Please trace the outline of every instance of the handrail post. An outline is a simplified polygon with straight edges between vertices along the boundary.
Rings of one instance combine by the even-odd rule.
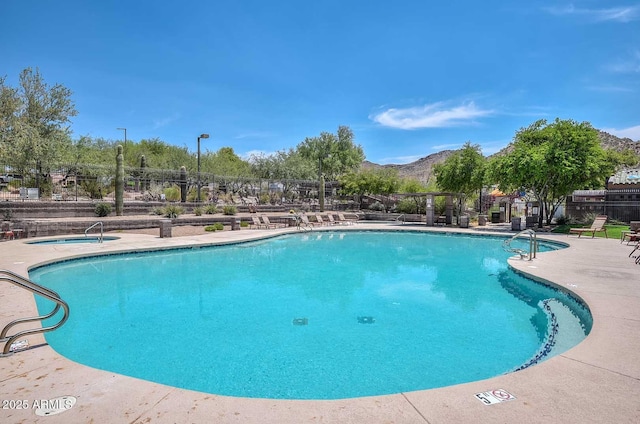
[[[68,305],[57,293],[26,278],[7,270],[0,270],[0,281],[6,281],[26,290],[43,297],[55,303],[56,307],[49,314],[28,318],[21,318],[14,320],[6,325],[0,333],[3,337],[0,341],[5,343],[4,348],[0,354],[0,358],[12,355],[11,346],[19,337],[53,331],[61,326],[67,321],[69,314],[69,309]],[[54,316],[61,307],[63,310],[63,315],[59,322],[53,325],[47,327],[35,328],[20,331],[10,336],[7,336],[9,329],[15,325],[21,323],[36,321],[42,321]]]
[[[104,228],[103,223],[102,221],[98,221],[90,226],[85,230],[85,237],[88,237],[88,231],[97,226],[100,225],[100,236],[98,240],[99,244],[103,242],[103,236]]]

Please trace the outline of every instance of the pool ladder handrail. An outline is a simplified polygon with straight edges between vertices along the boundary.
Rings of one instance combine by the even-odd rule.
[[[102,221],[98,221],[87,228],[84,233],[85,233],[85,237],[88,237],[88,231],[99,225],[100,227],[100,236],[98,240],[98,243],[102,243],[103,242],[103,238],[104,226]]]
[[[395,218],[396,223],[397,222],[401,222],[403,225],[406,221],[406,217],[404,213]],[[402,217],[402,221],[401,219]]]
[[[0,357],[5,357],[10,356],[14,353],[11,349],[12,344],[20,337],[52,331],[60,327],[67,321],[69,314],[69,309],[68,305],[56,292],[34,282],[13,272],[6,270],[0,270],[0,281],[6,281],[33,293],[41,296],[57,304],[50,313],[35,317],[20,318],[10,322],[4,327],[0,333],[0,341],[5,343],[2,353],[0,353]],[[9,330],[16,325],[29,322],[40,321],[53,317],[61,308],[63,309],[63,315],[59,322],[51,326],[29,329],[20,331],[10,336],[8,334]]]
[[[537,238],[536,232],[531,229],[526,229],[519,232],[509,239],[508,239],[503,242],[503,249],[508,252],[516,253],[516,254],[520,255],[520,259],[524,259],[528,255],[530,261],[536,257],[538,247]],[[528,252],[522,249],[511,247],[511,242],[516,239],[528,234],[529,238],[529,250]]]

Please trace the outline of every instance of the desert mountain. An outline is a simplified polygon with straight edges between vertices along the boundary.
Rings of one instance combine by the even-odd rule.
[[[386,168],[397,169],[399,177],[415,179],[423,183],[427,183],[433,176],[433,165],[444,162],[455,150],[445,150],[427,156],[407,164],[397,164],[379,165],[365,160],[362,164],[362,169],[375,169]],[[606,149],[611,149],[619,151],[623,151],[629,149],[635,152],[638,157],[640,157],[640,141],[634,141],[628,138],[620,138],[605,132],[599,130],[599,135],[602,147]],[[509,145],[496,154],[497,155],[501,154],[509,150]]]

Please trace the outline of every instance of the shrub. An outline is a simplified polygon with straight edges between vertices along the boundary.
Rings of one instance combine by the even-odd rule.
[[[199,206],[195,208],[194,209],[194,214],[197,216],[201,216],[203,213],[203,208]]]
[[[415,201],[411,199],[407,198],[402,200],[397,204],[396,208],[396,212],[400,213],[411,214],[415,214],[417,210],[417,206]]]
[[[165,188],[163,192],[167,201],[179,201],[181,200],[180,195],[181,194],[180,189],[177,185],[173,185],[173,186],[166,188]]]
[[[267,193],[263,193],[259,195],[259,203],[262,204],[269,204],[271,200],[271,198],[269,194]]]
[[[559,225],[568,225],[572,223],[572,218],[567,216],[562,215],[557,218],[556,219],[556,224]]]
[[[240,227],[243,228],[249,227],[249,223],[246,221],[241,221],[240,223]]]
[[[167,205],[167,206],[163,208],[163,215],[168,218],[176,218],[180,215],[184,213],[184,209],[180,206],[174,205]]]
[[[369,207],[370,210],[381,212],[385,211],[385,208],[383,204],[377,201],[372,204]]]
[[[94,210],[96,216],[101,217],[105,217],[109,215],[111,213],[112,209],[110,204],[108,203],[104,203],[100,202],[102,203],[97,203]]]
[[[226,215],[234,215],[237,213],[237,209],[236,206],[232,205],[225,205],[223,209],[223,214]]]
[[[597,214],[592,212],[588,212],[583,215],[582,218],[580,222],[583,224],[591,224],[596,218]]]
[[[164,208],[160,207],[154,207],[151,212],[151,214],[158,215],[158,216],[162,216],[164,213]]]
[[[215,223],[211,225],[205,226],[205,231],[212,232],[218,231],[222,231],[224,229],[224,225],[222,223],[218,222]]]
[[[216,205],[212,204],[210,204],[206,206],[204,211],[206,215],[207,214],[215,214],[218,212],[217,209]]]

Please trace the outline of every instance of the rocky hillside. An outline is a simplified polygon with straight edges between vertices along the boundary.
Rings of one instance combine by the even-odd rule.
[[[373,169],[388,168],[397,169],[399,176],[403,178],[412,178],[426,184],[433,176],[433,165],[443,162],[455,151],[452,150],[446,150],[424,157],[414,162],[399,165],[393,164],[385,165],[381,165],[366,161],[361,165],[365,169]],[[605,132],[599,130],[599,135],[603,148],[608,149],[613,149],[619,151],[623,151],[627,149],[632,149],[640,158],[640,141],[634,141],[628,138],[620,138]],[[509,145],[496,154],[497,156],[509,150]]]
[[[640,158],[640,141],[634,141],[629,138],[620,138],[605,132],[599,130],[599,135],[601,142],[602,146],[606,149],[611,149],[619,151],[623,151],[628,149],[633,150]]]
[[[435,164],[444,162],[454,151],[452,150],[445,150],[422,158],[416,161],[406,164],[402,164],[398,165],[394,164],[382,165],[376,164],[365,160],[361,166],[365,169],[374,169],[387,168],[396,169],[400,178],[412,178],[426,184],[433,176],[433,167]]]

